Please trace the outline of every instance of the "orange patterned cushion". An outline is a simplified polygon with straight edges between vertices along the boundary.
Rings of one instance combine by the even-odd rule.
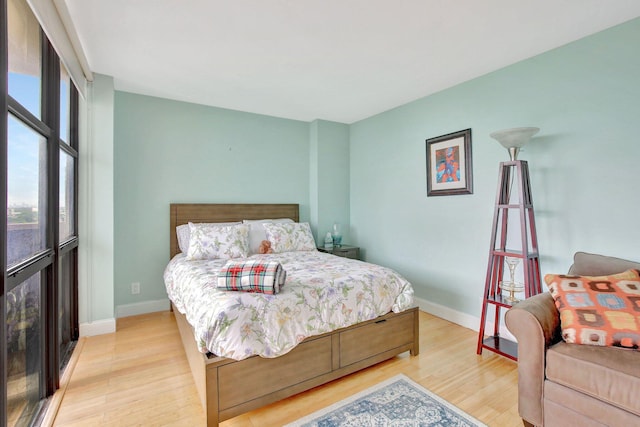
[[[584,344],[600,346],[611,346],[636,349],[640,348],[640,270],[628,270],[624,272],[609,276],[575,276],[547,274],[544,278],[559,310],[563,340],[569,343]]]

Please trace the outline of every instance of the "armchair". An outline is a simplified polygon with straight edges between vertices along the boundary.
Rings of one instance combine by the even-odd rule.
[[[519,413],[526,426],[625,426],[640,425],[640,351],[616,348],[564,343],[561,337],[559,312],[550,294],[546,292],[524,300],[507,311],[505,318],[506,326],[518,340],[518,369]],[[572,275],[593,276],[610,275],[630,269],[640,269],[640,263],[616,258],[579,252],[574,255],[574,263],[568,273]]]

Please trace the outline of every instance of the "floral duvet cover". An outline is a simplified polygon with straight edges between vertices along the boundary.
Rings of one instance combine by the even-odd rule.
[[[184,255],[178,254],[169,263],[164,272],[164,279],[169,298],[194,328],[198,348],[202,352],[239,360],[255,355],[271,358],[285,354],[306,338],[375,318],[390,311],[402,312],[413,304],[413,290],[411,284],[393,270],[381,266],[314,251],[300,251],[249,257],[279,261],[287,273],[286,282],[277,295],[220,290],[216,287],[218,270],[229,260],[207,260],[187,261]]]

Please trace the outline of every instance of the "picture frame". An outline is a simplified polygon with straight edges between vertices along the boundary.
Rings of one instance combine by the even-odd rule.
[[[471,145],[471,128],[432,138],[426,139],[427,196],[439,196],[450,195],[473,194],[472,156]]]

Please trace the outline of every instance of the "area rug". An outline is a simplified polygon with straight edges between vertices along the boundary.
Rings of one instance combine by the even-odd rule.
[[[328,407],[317,411],[284,427],[403,427],[415,426],[425,427],[430,426],[487,427],[482,423],[413,381],[404,375],[400,374]]]

